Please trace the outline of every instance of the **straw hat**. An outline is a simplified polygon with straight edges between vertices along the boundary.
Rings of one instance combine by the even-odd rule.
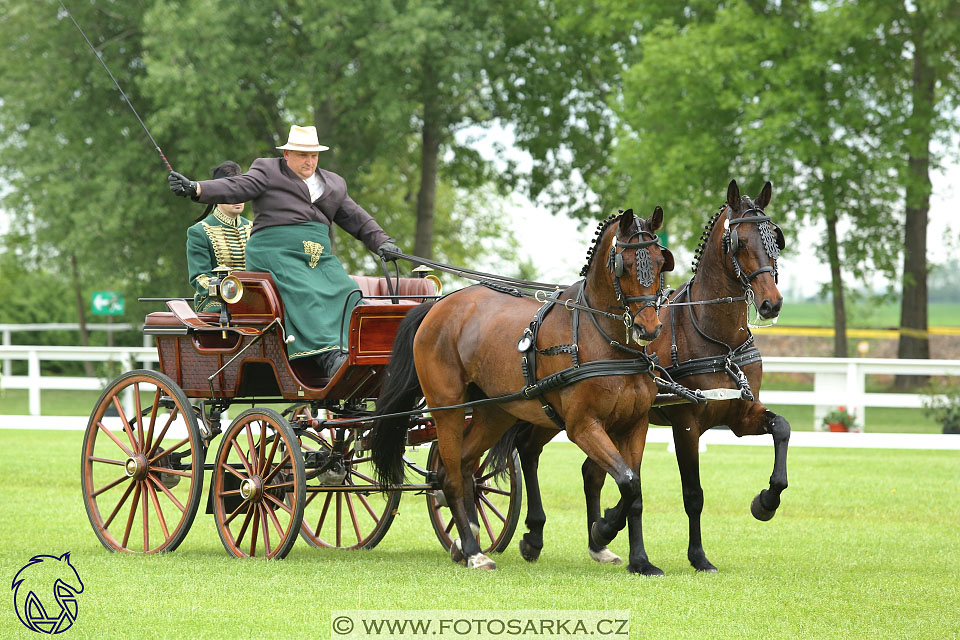
[[[330,147],[320,145],[318,140],[317,129],[313,126],[303,127],[295,125],[291,127],[287,143],[276,148],[280,150],[289,150],[309,152],[317,152],[326,150]]]

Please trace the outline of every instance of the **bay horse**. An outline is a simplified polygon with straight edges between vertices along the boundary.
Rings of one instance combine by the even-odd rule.
[[[736,436],[772,434],[775,457],[768,488],[756,495],[751,504],[751,514],[762,522],[771,519],[779,506],[781,493],[787,488],[786,456],[790,434],[790,423],[755,399],[762,383],[762,363],[748,326],[749,303],[754,302],[759,316],[767,320],[778,316],[783,302],[777,287],[777,259],[784,244],[783,232],[764,213],[773,192],[768,181],[755,200],[741,195],[736,181],[730,181],[725,204],[708,220],[698,245],[691,280],[670,295],[660,314],[665,331],[646,347],[678,382],[694,390],[736,386],[745,390],[743,399],[654,407],[649,414],[649,422],[672,427],[684,503],[689,525],[688,560],[698,572],[717,572],[717,568],[707,559],[702,544],[700,520],[704,502],[699,473],[699,438],[707,429],[726,424]],[[545,519],[537,476],[538,460],[543,447],[556,433],[533,425],[519,425],[494,448],[500,458],[506,448],[517,446],[527,492],[528,512],[525,523],[529,530],[520,541],[521,556],[534,562],[542,551]],[[605,547],[610,538],[595,523],[601,522],[599,498],[604,476],[588,458],[582,468],[586,498],[590,556],[598,562],[620,564],[620,558]],[[728,297],[737,301],[719,301]]]
[[[520,369],[534,356],[535,377],[542,381],[566,369],[571,358],[580,371],[599,365],[615,372],[633,367],[631,374],[599,375],[551,390],[535,398],[475,405],[469,429],[465,428],[464,408],[433,410],[442,465],[437,476],[455,521],[459,538],[451,548],[451,559],[470,568],[495,569],[495,563],[482,553],[474,533],[479,530],[474,500],[473,473],[482,454],[519,420],[555,433],[564,426],[569,437],[604,472],[614,477],[622,496],[603,521],[615,532],[629,524],[629,571],[644,573],[650,565],[643,547],[640,523],[642,508],[639,470],[648,425],[646,415],[658,391],[645,360],[642,373],[625,343],[647,344],[662,331],[657,309],[662,297],[662,272],[673,269],[673,257],[654,234],[663,224],[663,210],[658,206],[648,219],[637,218],[630,209],[601,223],[583,271],[585,280],[557,295],[553,304],[512,296],[483,285],[472,286],[411,310],[399,327],[375,416],[413,409],[423,397],[429,407],[441,407],[506,395],[534,386]],[[381,486],[403,480],[403,454],[408,417],[378,419],[371,431],[371,454]],[[594,309],[576,330],[564,303]],[[542,322],[530,336],[535,313]]]

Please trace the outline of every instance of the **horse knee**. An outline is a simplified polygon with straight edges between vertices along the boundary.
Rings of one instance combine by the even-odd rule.
[[[704,495],[702,489],[698,488],[689,490],[684,489],[682,494],[685,512],[690,517],[698,516],[702,513],[704,501]]]
[[[639,475],[635,474],[631,470],[627,470],[621,479],[617,480],[617,484],[622,496],[637,497],[641,496],[641,483]]]
[[[768,420],[765,428],[767,432],[771,434],[775,442],[788,442],[790,437],[791,429],[789,422],[784,417],[769,411],[766,411]]]

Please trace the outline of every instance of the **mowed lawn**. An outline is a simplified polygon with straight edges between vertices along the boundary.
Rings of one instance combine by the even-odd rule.
[[[328,637],[331,609],[630,610],[631,638],[943,638],[960,636],[960,500],[956,499],[960,452],[794,448],[790,453],[790,484],[778,515],[768,523],[750,517],[749,501],[766,483],[772,464],[772,448],[712,445],[702,456],[702,476],[706,494],[703,521],[705,547],[719,574],[697,575],[686,561],[686,528],[675,461],[662,445],[650,445],[643,464],[646,549],[667,576],[656,580],[629,575],[623,567],[597,565],[587,557],[579,452],[571,443],[552,444],[540,462],[548,518],[543,556],[533,565],[522,560],[515,545],[523,526],[493,572],[474,572],[451,564],[433,535],[422,496],[406,494],[392,528],[378,548],[364,552],[320,551],[300,541],[284,561],[228,559],[209,515],[200,513],[185,543],[173,554],[149,557],[112,554],[102,548],[91,530],[82,503],[79,477],[81,432],[0,431],[0,575],[10,580],[33,554],[60,555],[68,550],[85,586],[75,626],[65,633],[74,638],[257,638]],[[17,619],[9,600],[0,620],[0,638],[34,637]],[[611,543],[611,549],[626,557],[626,533]],[[604,504],[613,505],[616,492],[606,486]]]

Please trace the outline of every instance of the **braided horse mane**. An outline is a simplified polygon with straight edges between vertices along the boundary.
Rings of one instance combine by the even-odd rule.
[[[696,275],[702,255],[706,246],[707,241],[718,219],[722,214],[727,206],[725,202],[712,216],[706,224],[703,232],[698,242],[697,247],[694,253],[694,259],[692,263],[692,272],[694,276]]]
[[[586,263],[580,272],[580,276],[586,277],[589,271],[590,267],[599,247],[600,242],[606,229],[610,224],[619,219],[623,212],[621,210],[618,214],[612,214],[608,217],[600,222],[596,228],[594,242],[592,246],[588,249],[586,257]]]

